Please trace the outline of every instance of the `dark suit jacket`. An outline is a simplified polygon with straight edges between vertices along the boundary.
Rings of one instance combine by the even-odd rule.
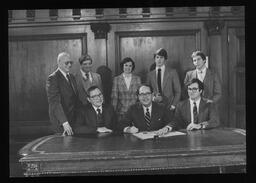
[[[221,92],[222,94],[221,88],[221,84],[218,75],[213,71],[209,69],[206,69],[206,74],[203,82],[204,84],[204,86],[203,97],[209,99],[214,100],[212,101],[216,103],[221,97]],[[187,72],[185,77],[184,82],[185,85],[194,78],[197,78],[197,75],[196,70],[192,70]]]
[[[149,129],[149,130],[147,128],[146,120],[145,120],[144,116],[144,112],[142,104],[138,102],[130,107],[127,112],[123,121],[121,121],[121,128],[122,132],[124,128],[128,126],[134,126],[140,130],[138,131],[148,131],[152,131],[157,130],[163,127],[169,123],[172,119],[172,112],[171,112],[163,105],[153,102],[152,103],[151,122]]]
[[[85,134],[96,133],[97,128],[96,123],[97,125],[97,114],[96,112],[90,103],[89,103],[85,106],[81,107],[78,113],[77,120],[76,118],[76,123],[74,129],[74,133],[77,134]],[[109,129],[115,130],[116,122],[116,115],[113,106],[110,104],[103,104],[102,109],[103,121],[105,125],[104,126]]]
[[[205,100],[201,98],[199,105],[198,123],[200,123],[204,122],[206,123],[202,123],[206,126],[206,129],[209,128],[217,127],[219,124],[219,117],[216,111],[216,107],[215,104],[211,103],[206,103],[206,101]],[[183,129],[187,127],[191,121],[191,117],[190,106],[189,98],[178,103],[176,107],[174,118],[174,120],[170,123],[168,124],[171,126],[175,129]]]
[[[50,120],[52,124],[53,131],[57,133],[62,133],[63,129],[62,124],[66,121],[68,121],[72,128],[73,123],[75,119],[77,108],[80,105],[77,94],[77,89],[76,82],[74,76],[70,73],[72,83],[73,83],[75,89],[74,93],[70,85],[66,79],[61,72],[58,69],[52,73],[48,78],[46,84],[46,90],[48,99],[49,107],[49,114]]]
[[[165,70],[163,80],[162,90],[163,100],[164,104],[169,108],[172,105],[177,106],[175,105],[179,102],[181,94],[181,88],[179,79],[176,70],[168,68],[169,67],[165,66]],[[153,87],[153,91],[154,93],[158,93],[157,81],[156,76],[156,72],[154,69],[153,71],[149,72],[147,78],[147,83]]]
[[[89,81],[91,80],[85,80],[82,75],[81,71],[79,70],[76,74],[75,76],[77,84],[78,94],[79,94],[79,98],[83,105],[87,105],[88,101],[87,102],[87,97],[86,93],[88,88],[94,85],[98,86],[102,91],[102,87],[101,76],[99,74],[92,72],[90,72],[92,77],[92,82]]]

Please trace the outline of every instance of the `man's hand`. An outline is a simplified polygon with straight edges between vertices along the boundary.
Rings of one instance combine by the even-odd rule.
[[[130,126],[132,127],[128,127],[125,132],[128,133],[132,133],[130,134],[137,133],[139,131],[138,128],[134,127],[136,126]]]
[[[213,100],[207,99],[206,103],[213,103]]]
[[[197,129],[197,130],[201,129],[201,125],[199,124],[190,123],[187,127],[186,129],[188,130],[192,130]]]
[[[105,127],[98,127],[97,130],[97,132],[102,133],[111,133],[112,131],[112,130]]]
[[[174,110],[175,108],[175,106],[173,105],[171,105],[170,110]]]
[[[69,135],[67,136],[73,135],[73,132],[71,127],[68,122],[66,122],[64,123],[63,124],[64,131],[62,135],[63,136]]]
[[[167,133],[173,129],[170,127],[164,127],[155,132],[158,136],[161,136]]]

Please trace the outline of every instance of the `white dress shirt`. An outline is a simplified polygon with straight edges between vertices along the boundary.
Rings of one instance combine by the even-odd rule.
[[[194,123],[193,106],[194,108],[194,100],[189,99],[190,103],[190,109],[191,119],[191,123]],[[201,96],[196,102],[195,100],[197,108],[197,112],[199,115],[199,105],[201,98]]]
[[[198,70],[196,70],[198,78],[201,82],[203,82],[206,74],[206,67],[205,67],[201,70],[196,69]]]
[[[84,79],[88,79],[86,76],[85,72],[84,71],[80,69],[82,75]],[[92,79],[91,72],[88,72],[88,74],[90,82],[92,82]]]
[[[152,108],[152,104],[148,107],[145,107],[144,105],[143,107],[144,115],[146,115],[147,110],[146,109],[148,108],[149,110],[150,116],[151,118]]]
[[[129,90],[130,85],[132,77],[132,75],[130,74],[126,75],[128,74],[123,74],[123,75],[127,89]]]
[[[97,114],[98,114],[97,108],[98,109],[100,109],[102,115],[102,106],[98,107],[97,107],[93,105],[92,105]]]
[[[160,67],[156,67],[155,71],[156,69],[156,79],[158,74],[158,69],[161,69],[161,85],[163,90],[163,80],[165,69],[165,65],[164,65]]]

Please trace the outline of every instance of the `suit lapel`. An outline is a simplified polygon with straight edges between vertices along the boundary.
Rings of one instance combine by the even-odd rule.
[[[185,111],[183,111],[187,114],[185,115],[187,120],[186,123],[190,123],[191,121],[191,115],[190,102],[188,98],[187,101],[185,105]]]
[[[202,122],[202,118],[203,112],[205,108],[206,102],[201,98],[199,105],[199,109],[198,120],[199,123]]]
[[[192,75],[191,80],[194,78],[198,78],[197,75],[196,69],[192,71]]]
[[[167,67],[165,66],[164,76],[163,79],[162,90],[163,90],[167,82],[169,74],[170,73]],[[169,80],[169,82],[170,82],[170,81]]]
[[[124,90],[128,90],[126,84],[125,85],[125,80],[123,76],[124,75],[120,75],[120,80],[121,84],[124,89]]]
[[[58,80],[61,81],[59,82],[64,84],[61,86],[65,86],[65,87],[70,89],[71,91],[72,89],[70,85],[64,75],[58,70],[56,73],[58,77]]]

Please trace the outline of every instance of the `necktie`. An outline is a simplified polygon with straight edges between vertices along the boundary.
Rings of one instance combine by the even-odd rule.
[[[149,108],[146,108],[146,112],[144,116],[144,117],[146,121],[147,127],[149,128],[151,120],[150,113],[149,112]]]
[[[97,108],[97,127],[102,127],[103,125],[103,121],[102,114],[100,108]]]
[[[160,94],[162,93],[161,82],[161,69],[160,68],[158,69],[157,78],[158,90]]]
[[[89,73],[85,73],[86,79],[89,79]]]
[[[196,102],[192,103],[194,104],[193,108],[193,112],[194,122],[196,125],[198,122],[198,114],[197,109]]]
[[[71,78],[69,74],[66,75],[69,83],[74,93],[76,94],[75,88],[72,82]]]

